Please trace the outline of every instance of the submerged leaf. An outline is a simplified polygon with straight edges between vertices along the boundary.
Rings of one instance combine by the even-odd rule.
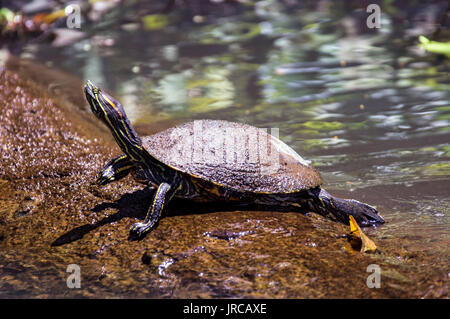
[[[348,237],[351,246],[354,250],[358,250],[362,253],[372,253],[376,251],[377,247],[373,241],[363,233],[353,216],[350,215],[350,234]]]

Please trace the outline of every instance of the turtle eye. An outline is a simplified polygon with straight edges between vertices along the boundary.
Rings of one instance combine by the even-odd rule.
[[[100,93],[101,90],[95,86],[93,85],[91,85],[92,91],[93,94],[96,95],[99,93]]]

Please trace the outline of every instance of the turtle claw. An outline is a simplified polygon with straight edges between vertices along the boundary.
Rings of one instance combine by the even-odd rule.
[[[138,223],[133,224],[130,230],[129,238],[132,240],[137,240],[142,239],[149,230],[151,227],[147,224],[138,222]]]

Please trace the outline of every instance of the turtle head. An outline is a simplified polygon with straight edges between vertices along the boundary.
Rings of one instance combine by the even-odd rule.
[[[101,120],[110,129],[119,145],[123,148],[127,149],[127,145],[133,144],[136,145],[141,145],[141,142],[137,134],[131,125],[121,104],[111,96],[96,86],[90,81],[88,81],[84,88],[85,95],[88,102],[90,104],[91,110],[97,118]]]
[[[87,101],[90,105],[92,111],[96,117],[107,124],[108,120],[111,122],[116,122],[116,121],[126,117],[125,111],[120,103],[111,96],[104,92],[90,81],[88,81],[85,86],[84,89]]]

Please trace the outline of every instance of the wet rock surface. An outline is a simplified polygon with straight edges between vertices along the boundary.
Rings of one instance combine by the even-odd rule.
[[[174,201],[156,229],[140,241],[128,241],[129,227],[138,219],[143,219],[152,193],[129,178],[100,188],[94,184],[97,173],[108,160],[121,152],[103,131],[77,115],[79,111],[67,109],[33,84],[3,69],[0,73],[0,222],[0,297],[66,298],[101,297],[143,297],[202,298],[219,297],[242,298],[439,298],[448,297],[448,256],[437,252],[414,250],[414,236],[383,236],[376,230],[366,230],[380,250],[374,254],[364,255],[346,250],[348,228],[318,216],[306,216],[293,212],[262,211],[193,204],[185,201]],[[69,274],[66,270],[71,263],[79,265],[81,273],[81,289],[68,289],[66,282]],[[370,263],[381,267],[381,287],[369,289],[366,283]]]

